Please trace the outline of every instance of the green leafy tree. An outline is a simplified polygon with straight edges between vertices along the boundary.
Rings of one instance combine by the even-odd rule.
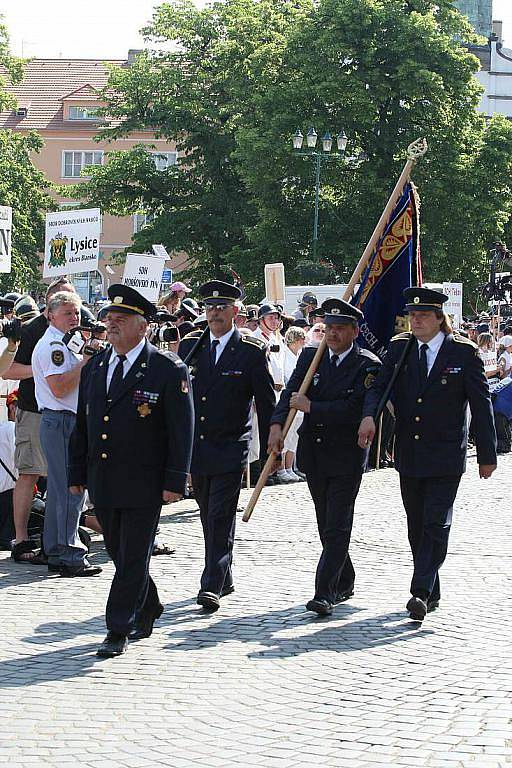
[[[35,167],[31,157],[34,152],[39,152],[43,145],[41,137],[34,131],[25,136],[9,131],[0,131],[0,200],[3,205],[11,206],[13,210],[12,251],[12,272],[0,276],[0,287],[3,291],[15,288],[29,290],[37,287],[41,281],[39,269],[40,260],[39,253],[44,249],[45,229],[45,211],[55,209],[55,204],[46,192],[48,182],[44,174]]]
[[[113,121],[102,135],[114,139],[145,128],[176,142],[181,158],[179,166],[158,172],[143,147],[127,153],[110,153],[108,165],[90,169],[91,181],[79,188],[85,198],[116,214],[145,210],[154,217],[134,242],[141,251],[153,242],[163,242],[168,248],[189,253],[199,276],[222,273],[231,265],[243,276],[253,294],[261,293],[262,267],[266,261],[284,261],[289,281],[347,279],[360,255],[403,164],[408,143],[426,135],[431,149],[414,173],[422,200],[422,244],[426,280],[461,279],[475,284],[484,277],[487,246],[502,233],[510,216],[509,163],[510,125],[502,119],[487,123],[476,113],[481,89],[474,77],[479,63],[460,40],[477,40],[450,0],[278,0],[224,0],[199,10],[188,0],[160,5],[145,33],[150,41],[170,43],[170,54],[142,54],[131,68],[113,68],[108,88],[106,112]],[[312,125],[321,133],[343,128],[349,136],[347,156],[365,154],[369,159],[354,170],[341,160],[322,166],[318,260],[313,264],[310,251],[314,193],[314,167],[310,159],[294,156],[290,140],[298,125],[305,129]]]
[[[41,283],[41,276],[38,268],[40,261],[39,254],[44,247],[45,211],[54,209],[55,205],[47,191],[49,184],[44,174],[36,168],[32,160],[32,155],[40,151],[43,145],[41,137],[34,131],[24,135],[3,129],[0,133],[0,204],[13,207],[12,256],[12,273],[0,275],[0,290],[5,291],[14,288],[28,290],[35,288]],[[0,63],[5,73],[0,79],[0,110],[16,107],[16,101],[6,89],[7,84],[15,85],[21,81],[23,74],[23,61],[9,54],[9,40],[6,27],[0,23]]]

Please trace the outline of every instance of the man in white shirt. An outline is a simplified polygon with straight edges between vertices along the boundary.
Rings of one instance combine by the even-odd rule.
[[[66,346],[65,334],[79,325],[81,300],[77,295],[69,292],[58,292],[52,296],[47,307],[49,326],[35,347],[32,358],[32,366],[37,404],[42,412],[40,435],[42,448],[48,464],[47,494],[44,529],[44,547],[48,560],[48,570],[64,576],[92,576],[101,573],[101,568],[89,564],[86,557],[87,552],[78,535],[79,521],[84,499],[82,495],[71,494],[68,488],[68,448],[70,436],[75,426],[81,368],[88,362],[89,356],[74,353]]]

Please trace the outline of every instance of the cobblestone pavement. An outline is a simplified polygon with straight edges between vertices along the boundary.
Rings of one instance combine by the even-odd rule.
[[[357,576],[355,596],[324,620],[305,611],[304,604],[313,594],[313,575],[319,551],[312,506],[305,484],[266,489],[250,523],[238,525],[235,565],[236,593],[223,599],[220,612],[204,616],[194,602],[202,563],[202,539],[196,506],[192,499],[164,509],[161,538],[177,547],[174,556],[153,558],[151,568],[167,607],[151,638],[131,644],[125,656],[111,660],[96,659],[95,650],[104,635],[103,610],[113,569],[104,556],[101,538],[95,539],[91,561],[106,566],[101,578],[63,579],[34,566],[12,564],[4,552],[0,558],[2,629],[0,636],[0,761],[21,768],[35,765],[99,768],[261,766],[265,768],[415,766],[512,766],[511,555],[512,529],[511,457],[504,457],[492,481],[479,481],[473,459],[459,491],[448,559],[442,572],[442,609],[428,616],[423,626],[408,620],[405,613],[411,567],[396,472],[387,470],[365,476],[357,505],[352,550]]]

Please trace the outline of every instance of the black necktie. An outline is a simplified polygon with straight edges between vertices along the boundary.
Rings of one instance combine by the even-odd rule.
[[[216,363],[217,347],[219,346],[220,342],[217,338],[211,342],[210,351],[210,360],[212,371],[214,367],[215,369]]]
[[[338,366],[339,360],[339,356],[335,354],[334,353],[331,357],[330,361],[332,369],[336,369]]]
[[[419,363],[420,373],[420,382],[422,386],[427,382],[428,375],[427,352],[429,348],[427,344],[422,344],[420,348],[420,359]]]
[[[114,370],[110,383],[108,390],[108,397],[110,401],[114,398],[121,386],[123,381],[123,375],[124,371],[123,364],[126,359],[126,355],[117,355],[118,361]]]

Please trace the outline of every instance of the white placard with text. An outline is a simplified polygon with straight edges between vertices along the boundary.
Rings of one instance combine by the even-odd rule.
[[[12,237],[12,208],[8,206],[0,206],[0,273],[11,273],[11,265],[12,253],[11,249]]]
[[[142,254],[131,253],[127,254],[122,283],[135,289],[151,302],[156,302],[159,295],[162,276],[165,263],[165,258],[159,257],[149,254]]]
[[[100,209],[84,209],[72,211],[66,210],[46,214],[45,247],[43,277],[54,277],[65,274],[73,274],[97,270],[98,263],[101,227],[101,214]]]

